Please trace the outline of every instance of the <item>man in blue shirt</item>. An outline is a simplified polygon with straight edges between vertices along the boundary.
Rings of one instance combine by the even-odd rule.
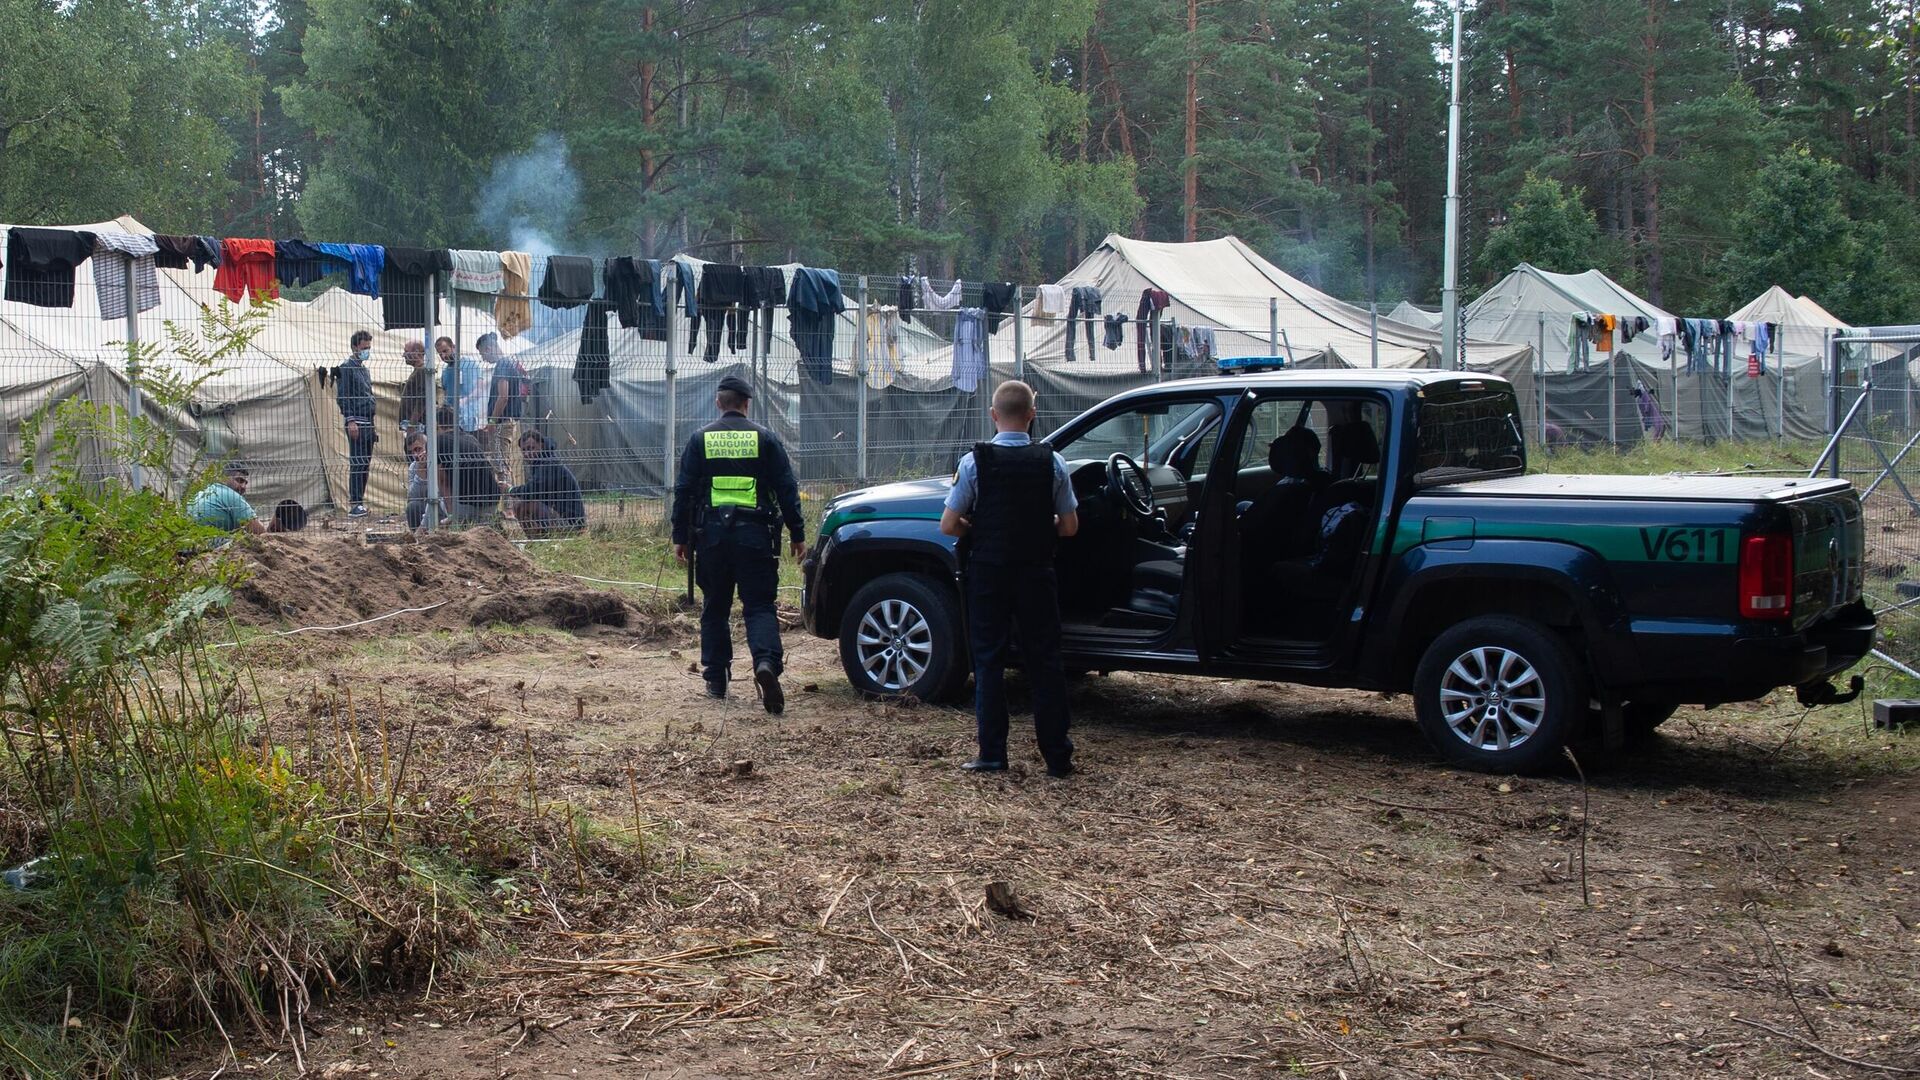
[[[211,483],[195,495],[187,507],[188,514],[199,524],[231,533],[243,530],[256,534],[268,532],[269,528],[259,520],[255,511],[244,497],[250,482],[249,470],[236,463],[229,463],[225,469],[224,482]],[[224,537],[214,542],[214,547],[223,546],[230,541]]]
[[[1011,628],[1018,625],[1024,664],[1031,682],[1037,740],[1050,776],[1064,777],[1073,773],[1067,694],[1060,650],[1061,625],[1053,563],[1056,540],[1078,532],[1077,505],[1064,462],[1047,443],[1034,443],[1028,433],[1035,415],[1033,390],[1025,382],[1008,381],[995,390],[991,412],[998,434],[962,458],[941,519],[941,532],[963,540],[970,643],[975,667],[978,756],[961,767],[971,772],[998,772],[1007,769],[1008,715],[1003,684]]]

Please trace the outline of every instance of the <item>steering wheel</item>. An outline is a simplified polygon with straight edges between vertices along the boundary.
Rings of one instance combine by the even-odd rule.
[[[1135,461],[1124,453],[1113,453],[1106,463],[1107,493],[1142,521],[1152,521],[1156,509],[1152,486],[1145,470]]]

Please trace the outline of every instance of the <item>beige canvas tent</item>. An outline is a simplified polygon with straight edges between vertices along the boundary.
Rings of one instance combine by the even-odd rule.
[[[1441,322],[1441,313],[1420,308],[1409,301],[1403,300],[1392,309],[1386,317],[1400,323],[1437,331]]]
[[[269,503],[288,497],[311,506],[325,501],[326,492],[315,425],[314,400],[300,367],[284,354],[296,346],[281,342],[278,355],[260,340],[210,373],[187,364],[169,347],[169,322],[178,333],[196,334],[203,302],[223,303],[211,290],[212,272],[158,271],[160,305],[136,316],[139,340],[162,344],[152,369],[182,379],[203,378],[186,407],[164,419],[176,433],[175,475],[182,475],[196,464],[237,455],[255,469],[254,501]],[[7,467],[18,467],[19,458],[17,413],[29,413],[82,388],[96,402],[120,404],[128,400],[127,320],[101,318],[95,274],[108,264],[92,259],[78,266],[73,306],[59,310],[0,300],[0,349],[0,397],[8,424]],[[90,231],[150,232],[130,216],[76,227]],[[99,461],[99,470],[125,474],[125,463]],[[63,365],[69,365],[78,376],[48,377]]]

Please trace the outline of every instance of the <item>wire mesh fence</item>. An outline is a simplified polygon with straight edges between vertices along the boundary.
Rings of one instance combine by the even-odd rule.
[[[1832,404],[1837,429],[1822,472],[1851,480],[1861,495],[1865,527],[1865,596],[1879,618],[1878,652],[1913,675],[1920,674],[1920,453],[1915,452],[1920,440],[1920,402],[1912,373],[1920,354],[1920,334],[1910,327],[1862,331],[1837,338],[1834,347],[1838,383]]]
[[[34,415],[66,399],[137,408],[177,437],[172,475],[142,481],[180,486],[199,464],[241,460],[253,473],[249,498],[262,510],[289,500],[308,512],[339,515],[364,502],[370,525],[397,526],[440,513],[424,489],[439,488],[455,521],[498,520],[530,477],[521,437],[535,431],[582,488],[587,522],[657,527],[664,517],[681,445],[715,414],[712,396],[721,377],[735,374],[756,387],[753,413],[786,439],[808,503],[871,481],[949,473],[968,447],[991,433],[988,400],[997,381],[1021,376],[1037,387],[1041,435],[1117,392],[1156,381],[1210,374],[1224,357],[1281,356],[1293,367],[1431,367],[1441,363],[1441,333],[1408,307],[1397,320],[1373,305],[1328,298],[1262,262],[1199,275],[1202,286],[1164,292],[1145,263],[1087,264],[1059,284],[1040,286],[837,273],[838,293],[795,305],[797,266],[780,267],[780,288],[746,300],[705,289],[716,265],[684,257],[643,266],[655,288],[615,289],[615,260],[535,256],[496,294],[453,290],[451,274],[383,276],[377,299],[346,263],[269,269],[243,294],[215,268],[158,270],[150,307],[123,278],[131,264],[98,257],[78,265],[65,304],[0,301],[0,471],[21,469]],[[1505,327],[1534,328],[1529,340],[1480,340],[1469,318],[1463,365],[1513,381],[1536,444],[1628,446],[1644,439],[1811,438],[1826,431],[1826,383],[1820,355],[1777,334],[1763,353],[1750,338],[1730,333],[1708,354],[1674,350],[1653,332],[1596,346],[1579,340],[1568,311],[1502,312]],[[249,345],[204,372],[188,363],[203,312],[248,310],[260,291],[270,292]],[[356,334],[368,334],[369,427],[349,426],[352,356]],[[138,388],[162,374],[203,378],[179,408],[160,410]],[[465,490],[490,483],[485,513],[459,513]],[[456,473],[470,445],[486,458],[471,484]],[[103,454],[89,468],[126,477],[129,467]],[[144,342],[146,369],[130,363],[126,341]],[[551,287],[564,268],[575,272],[570,288]],[[409,455],[416,432],[428,446]]]

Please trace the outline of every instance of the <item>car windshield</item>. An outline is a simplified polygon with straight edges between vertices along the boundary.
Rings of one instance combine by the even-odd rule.
[[[1486,474],[1525,470],[1525,450],[1517,402],[1511,389],[1469,382],[1428,386],[1419,404],[1417,449],[1413,479],[1416,484],[1447,483]]]
[[[1064,445],[1056,444],[1063,456],[1074,460],[1106,459],[1115,453],[1125,454],[1144,466],[1164,464],[1186,440],[1207,430],[1220,413],[1219,405],[1211,400],[1152,404],[1113,415],[1074,437]]]

